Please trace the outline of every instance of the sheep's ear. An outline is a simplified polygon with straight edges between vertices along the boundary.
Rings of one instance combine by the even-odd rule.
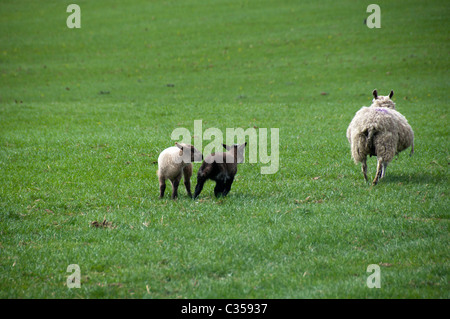
[[[238,149],[240,150],[244,149],[247,144],[247,142],[244,143],[240,145],[239,145]]]
[[[394,92],[392,89],[389,95],[390,100],[393,96],[394,94]]]
[[[376,100],[378,95],[377,93],[377,90],[375,90],[377,89],[373,90],[373,95]]]
[[[180,149],[179,154],[179,156],[182,156],[183,154],[183,146],[179,144],[176,142],[175,145]]]

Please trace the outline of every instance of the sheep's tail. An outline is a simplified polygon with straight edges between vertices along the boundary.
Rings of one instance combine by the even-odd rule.
[[[367,140],[367,144],[366,146],[370,153],[370,150],[374,149],[373,140],[374,135],[375,131],[374,129],[369,129],[368,131]]]
[[[375,131],[372,129],[368,129],[367,131],[361,132],[355,135],[353,139],[352,148],[352,156],[355,162],[356,163],[361,162],[366,159],[367,155],[371,155],[371,151],[373,148],[373,140]]]
[[[352,152],[352,156],[355,162],[356,163],[360,162],[364,159],[365,149],[367,144],[367,140],[364,134],[363,133],[359,133],[353,137],[351,150]]]
[[[410,155],[411,157],[414,153],[414,141],[413,139],[410,153]]]

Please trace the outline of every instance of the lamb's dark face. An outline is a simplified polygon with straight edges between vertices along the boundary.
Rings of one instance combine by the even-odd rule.
[[[244,155],[245,147],[247,144],[247,142],[244,143],[239,145],[240,144],[235,144],[231,146],[224,144],[223,145],[226,149],[236,157],[237,161],[237,163],[243,163],[244,161]]]
[[[180,148],[180,154],[182,157],[184,163],[199,162],[203,160],[203,156],[201,152],[197,150],[194,146],[190,145],[191,144],[176,143],[176,147]]]
[[[194,162],[199,162],[203,160],[203,156],[201,152],[197,150],[194,146],[191,146],[190,153],[191,157],[191,161]]]
[[[245,147],[247,143],[248,142],[243,143],[245,144],[237,145],[235,151],[236,149],[237,157],[237,163],[243,163],[244,161],[244,157]]]
[[[395,104],[391,99],[393,96],[394,92],[392,90],[389,95],[390,96],[378,96],[377,91],[378,90],[374,90],[373,93],[374,98],[372,101],[372,106],[377,107],[383,107],[388,108],[395,109]]]

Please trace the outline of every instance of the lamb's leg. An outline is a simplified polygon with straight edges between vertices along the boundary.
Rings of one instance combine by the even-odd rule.
[[[375,185],[377,184],[382,177],[383,171],[383,161],[380,159],[378,159],[377,164],[377,170],[376,174],[375,179],[374,179],[372,184]]]
[[[159,178],[159,182],[160,194],[159,198],[163,198],[164,196],[165,189],[166,187],[166,183],[165,178],[164,178],[160,176]]]
[[[172,182],[172,188],[173,186],[172,195],[172,199],[176,199],[178,196],[178,187],[181,180],[181,174],[175,178]]]
[[[366,159],[365,157],[362,161],[362,171],[366,182],[368,181],[367,172],[367,166]]]
[[[190,179],[192,175],[192,164],[188,164],[190,165],[185,166],[183,170],[184,179],[184,183],[188,196],[192,198],[191,187]]]
[[[224,191],[225,187],[225,183],[221,181],[216,181],[216,185],[214,189],[214,193],[216,197],[219,197]]]
[[[206,178],[202,177],[203,176],[198,176],[197,179],[197,183],[195,188],[194,197],[192,198],[196,199],[201,192],[203,188],[205,181],[206,183]]]
[[[225,187],[223,192],[223,196],[228,196],[226,195],[230,192],[232,184],[234,180],[234,177],[231,178],[226,181]]]

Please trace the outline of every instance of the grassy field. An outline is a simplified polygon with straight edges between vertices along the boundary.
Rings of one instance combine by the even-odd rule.
[[[202,1],[77,1],[81,9],[81,29],[69,29],[66,25],[68,1],[0,1],[0,298],[449,298],[449,129],[448,120],[450,8],[448,1],[377,1],[381,8],[381,29],[369,29],[364,23],[370,1],[242,1],[220,0],[213,4]],[[202,120],[203,128],[279,128],[280,167],[276,174],[260,174],[262,163],[242,163],[228,198],[215,199],[212,182],[207,183],[198,200],[193,201],[181,187],[179,200],[158,199],[157,160],[159,153],[176,142],[169,137],[174,129],[182,126],[193,132],[194,120]],[[359,165],[353,164],[345,131],[357,109],[370,104],[374,88],[383,96],[394,90],[397,109],[406,116],[415,132],[415,154],[411,158],[406,151],[389,165],[386,176],[375,188],[365,183]],[[366,284],[368,264],[380,265],[381,289],[369,289]],[[81,272],[81,288],[68,289],[66,282],[69,264],[79,264]],[[376,158],[368,161],[370,177],[375,175]],[[195,163],[192,184],[196,184],[196,173],[201,163]],[[93,222],[108,222],[96,228]]]

